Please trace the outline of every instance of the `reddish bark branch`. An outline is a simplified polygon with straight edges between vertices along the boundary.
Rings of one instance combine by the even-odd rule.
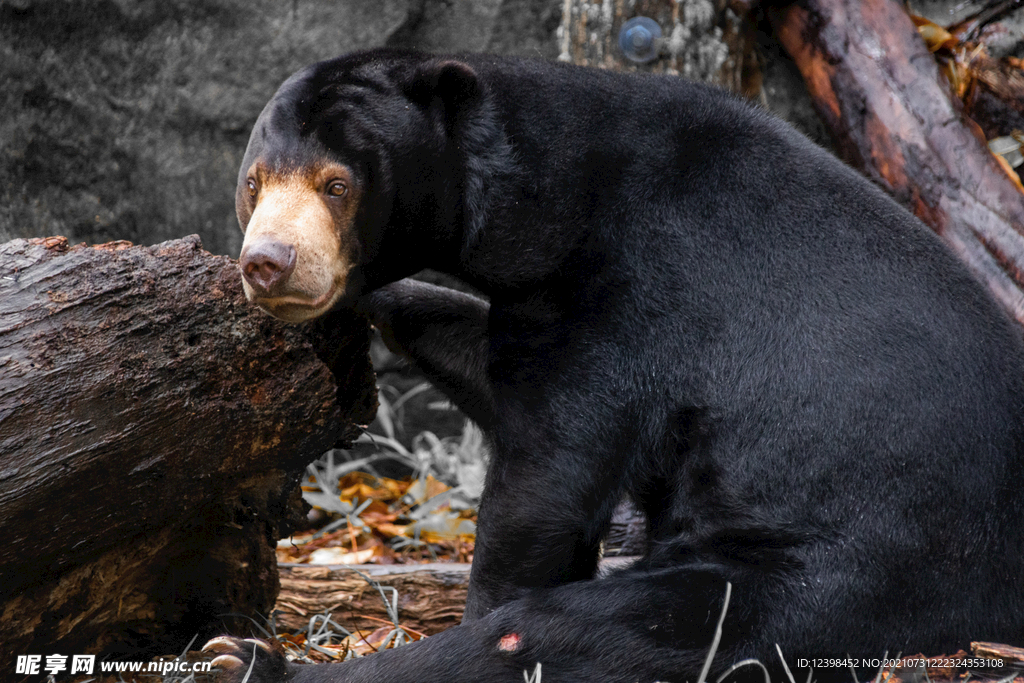
[[[777,35],[800,69],[820,115],[833,134],[841,155],[886,189],[943,237],[1013,316],[1024,325],[1024,236],[1024,197],[988,151],[982,133],[952,97],[947,84],[904,9],[893,0],[811,0],[785,10],[775,21]]]

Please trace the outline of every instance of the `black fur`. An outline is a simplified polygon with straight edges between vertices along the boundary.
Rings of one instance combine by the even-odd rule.
[[[1020,331],[929,230],[868,182],[779,120],[723,92],[675,78],[626,75],[540,62],[481,56],[450,59],[378,50],[313,65],[282,86],[259,153],[298,156],[304,144],[351,166],[362,188],[359,235],[364,255],[344,301],[361,306],[494,440],[483,506],[464,624],[419,644],[351,663],[290,669],[296,681],[517,681],[541,661],[544,681],[695,681],[710,644],[728,581],[734,591],[714,672],[744,657],[758,657],[778,673],[777,643],[793,668],[797,658],[951,653],[978,639],[1024,644],[1024,353]],[[608,579],[594,579],[600,539],[621,496],[631,496],[650,518],[650,549],[639,564]],[[383,286],[427,266],[450,273],[490,296],[490,302],[407,281]],[[499,638],[514,632],[522,641],[515,653],[498,649]],[[815,677],[848,679],[849,671],[824,669]]]

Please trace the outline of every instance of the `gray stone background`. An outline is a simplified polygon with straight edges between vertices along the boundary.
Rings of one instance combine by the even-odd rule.
[[[234,181],[252,122],[282,80],[305,64],[359,48],[393,46],[440,52],[479,51],[557,59],[563,10],[579,0],[0,0],[0,241],[23,236],[65,235],[73,241],[101,242],[121,238],[145,245],[198,232],[208,250],[236,256],[241,243],[233,208]],[[758,43],[764,78],[762,102],[793,122],[822,144],[828,139],[810,109],[799,74],[764,33]],[[950,23],[948,4],[969,12],[973,3],[919,0],[942,23]],[[684,12],[697,16],[711,0],[679,0]],[[645,0],[615,0],[626,11],[640,9]]]
[[[198,232],[209,251],[237,255],[242,240],[232,208],[235,178],[252,123],[281,81],[301,66],[351,50],[384,45],[439,51],[483,51],[557,58],[554,34],[560,20],[560,2],[549,0],[109,0],[0,0],[0,241],[26,236],[60,235],[93,243],[117,239],[149,244]]]

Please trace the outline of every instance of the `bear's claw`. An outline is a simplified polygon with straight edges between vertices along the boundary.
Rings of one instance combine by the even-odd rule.
[[[244,679],[248,683],[277,683],[286,679],[288,674],[288,666],[282,650],[274,645],[258,639],[245,639],[226,636],[219,636],[210,640],[203,646],[202,651],[218,655],[211,662],[212,666],[218,670],[216,680],[220,683],[241,683]]]

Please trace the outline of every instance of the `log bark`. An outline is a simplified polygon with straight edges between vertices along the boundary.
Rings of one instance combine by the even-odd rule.
[[[987,642],[971,642],[971,649],[974,656],[978,658],[1002,660],[1005,666],[1010,666],[1019,667],[1024,664],[1024,648],[1015,647],[1007,645]]]
[[[398,592],[399,621],[401,625],[427,635],[435,634],[459,623],[464,610],[470,565],[457,563],[436,563],[413,565],[365,565],[353,566],[280,565],[281,589],[274,611],[276,624],[279,629],[298,630],[308,626],[312,617],[329,611],[334,620],[350,630],[373,630],[391,622],[381,594],[368,579],[381,585],[395,588]]]
[[[904,204],[943,238],[982,281],[1015,319],[1024,324],[1024,236],[1024,197],[988,151],[981,131],[964,113],[904,9],[893,0],[810,0],[790,7],[774,17],[776,35],[800,68],[818,112],[832,133],[841,155]]]
[[[17,240],[0,246],[0,520],[0,641],[7,652],[179,652],[196,633],[209,634],[243,622],[223,615],[268,613],[277,593],[277,568],[272,542],[285,533],[299,503],[297,483],[309,461],[355,433],[353,424],[371,420],[375,406],[366,323],[348,313],[307,328],[279,323],[245,302],[234,261],[206,253],[195,236],[147,248],[117,242],[96,247],[70,246],[64,238]],[[337,374],[316,355],[319,347]]]
[[[308,627],[312,617],[330,612],[335,621],[350,630],[373,630],[391,622],[383,599],[375,584],[395,588],[398,592],[398,613],[400,625],[426,635],[435,634],[459,623],[463,614],[471,564],[464,563],[430,563],[403,565],[357,565],[353,566],[289,564],[280,564],[281,589],[274,611],[276,627],[281,630],[297,630]],[[628,566],[638,557],[603,557],[599,566],[599,575]],[[387,599],[391,600],[391,592],[386,592]]]

